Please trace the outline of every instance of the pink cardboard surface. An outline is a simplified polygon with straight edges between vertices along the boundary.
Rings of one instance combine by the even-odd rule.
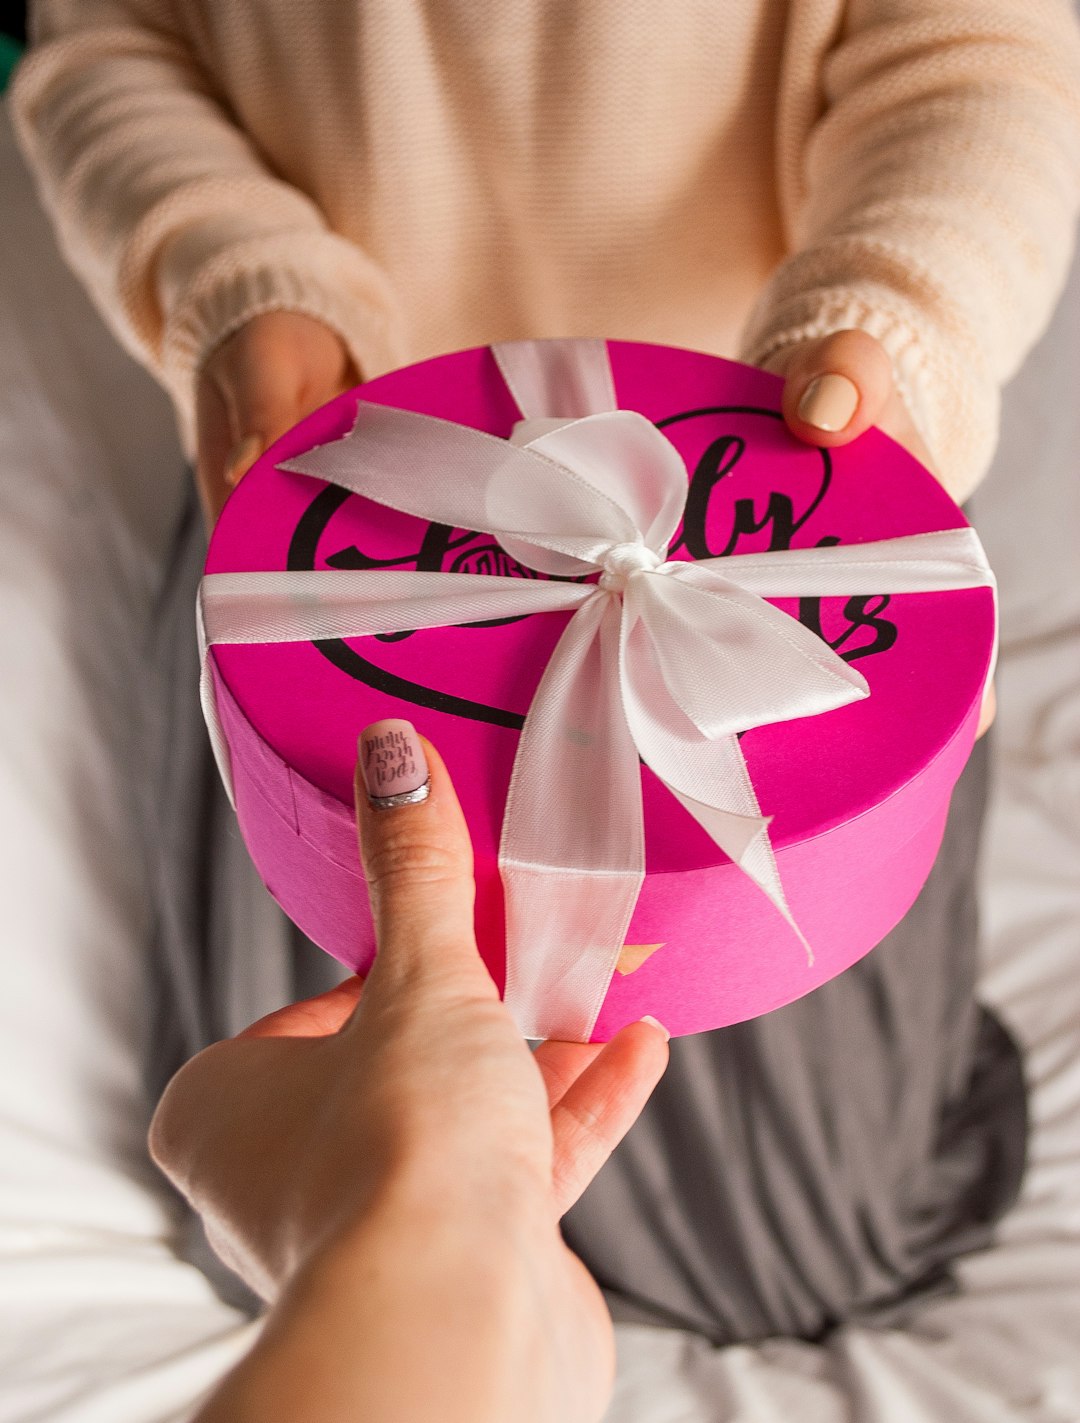
[[[627,936],[632,945],[660,945],[632,972],[615,974],[592,1037],[604,1041],[625,1023],[651,1012],[676,1035],[720,1027],[779,1007],[835,976],[878,943],[917,897],[939,845],[950,793],[971,748],[993,637],[993,594],[985,587],[948,592],[772,600],[825,639],[867,678],[871,697],[833,711],[747,731],[740,741],[770,832],[789,905],[816,954],[813,967],[779,913],[643,765],[647,877]],[[498,984],[503,978],[502,900],[496,864],[499,830],[520,726],[543,669],[570,614],[547,613],[488,624],[319,643],[216,646],[211,655],[233,770],[241,831],[260,873],[284,910],[324,949],[362,973],[375,948],[356,848],[351,795],[357,734],[378,717],[406,716],[439,747],[450,769],[472,832],[478,877],[477,928],[482,954]],[[781,380],[761,371],[694,352],[613,340],[608,347],[619,405],[646,415],[669,437],[688,468],[688,505],[669,557],[690,558],[864,541],[963,526],[964,516],[927,471],[881,432],[872,429],[851,445],[827,453],[796,441],[779,418]],[[506,437],[520,416],[488,348],[475,348],[393,372],[330,402],[278,441],[239,484],[218,521],[206,563],[207,572],[386,567],[537,577],[511,560],[487,535],[422,522],[275,464],[348,433],[360,399],[435,415]]]

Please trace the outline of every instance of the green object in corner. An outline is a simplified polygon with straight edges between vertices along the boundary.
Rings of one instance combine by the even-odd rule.
[[[22,55],[23,51],[22,46],[14,39],[6,34],[0,33],[0,93],[4,92],[14,69]]]

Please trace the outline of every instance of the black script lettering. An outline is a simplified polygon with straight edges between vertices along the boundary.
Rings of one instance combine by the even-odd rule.
[[[720,480],[733,470],[746,449],[746,441],[736,436],[723,436],[710,443],[696,466],[689,485],[682,530],[670,545],[669,553],[684,547],[693,559],[726,555],[731,552],[731,546],[715,552],[710,548],[707,539],[708,512],[713,492]]]
[[[709,543],[709,517],[713,494],[719,482],[731,473],[745,452],[746,442],[738,436],[728,435],[717,438],[707,448],[698,463],[691,478],[681,531],[671,545],[671,552],[683,546],[693,559],[728,556],[736,552],[743,537],[769,530],[769,551],[790,549],[795,534],[820,506],[831,481],[831,462],[827,451],[822,451],[822,479],[815,496],[802,514],[797,517],[792,497],[776,490],[768,492],[763,513],[758,517],[754,497],[734,499],[730,534],[723,546],[714,548]]]
[[[456,540],[450,538],[452,528],[444,524],[433,523],[428,525],[418,549],[385,558],[375,558],[365,553],[354,544],[339,550],[326,558],[326,563],[331,567],[338,569],[410,568],[425,571],[440,571],[447,552],[474,536],[471,532]]]
[[[870,641],[848,651],[839,653],[841,657],[850,662],[875,653],[887,651],[895,643],[898,629],[895,623],[880,616],[891,601],[890,594],[877,595],[859,595],[849,598],[844,605],[844,617],[850,620],[851,627],[832,644],[837,651],[859,627],[873,628],[874,636]]]
[[[341,569],[408,568],[426,571],[439,571],[449,549],[465,540],[451,540],[452,528],[444,524],[432,523],[427,526],[420,548],[414,553],[408,553],[385,559],[376,559],[364,553],[354,544],[328,556],[326,562],[331,567]],[[411,629],[392,633],[374,634],[376,640],[389,643],[400,641],[413,635]]]
[[[889,595],[856,595],[845,600],[843,616],[849,624],[838,637],[831,639],[826,636],[821,623],[821,597],[804,597],[799,600],[799,621],[824,641],[845,660],[852,662],[866,656],[886,651],[895,644],[898,632],[896,624],[881,616],[891,600]],[[858,629],[864,627],[874,629],[870,640],[846,651],[840,650]]]
[[[366,554],[354,543],[326,557],[326,564],[336,569],[406,568],[421,571],[442,571],[449,560],[449,572],[529,579],[546,577],[514,559],[487,535],[472,531],[461,532],[454,538],[452,526],[434,523],[428,525],[418,550],[381,559]],[[476,622],[461,625],[474,628],[501,626],[522,620],[524,614]],[[373,635],[376,641],[398,642],[414,635],[413,630]],[[584,581],[583,577],[558,578],[554,581]]]

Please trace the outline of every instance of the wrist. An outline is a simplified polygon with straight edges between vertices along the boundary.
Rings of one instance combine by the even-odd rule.
[[[459,1178],[449,1179],[450,1171],[435,1172],[417,1163],[401,1166],[371,1194],[361,1215],[331,1231],[318,1243],[297,1272],[346,1282],[353,1270],[361,1270],[390,1242],[391,1248],[448,1270],[459,1260],[482,1256],[489,1270],[490,1285],[509,1288],[526,1261],[562,1242],[551,1205],[528,1191],[486,1180],[472,1187]]]
[[[478,1211],[466,1215],[441,1207],[429,1185],[426,1201],[418,1203],[412,1195],[392,1195],[379,1202],[359,1225],[337,1234],[298,1269],[271,1310],[258,1343],[199,1414],[195,1423],[269,1423],[303,1416],[305,1423],[350,1423],[360,1414],[391,1423],[437,1417],[444,1423],[504,1423],[505,1418],[534,1419],[534,1381],[547,1372],[546,1286],[553,1264],[546,1258],[562,1247],[554,1222],[539,1240]]]

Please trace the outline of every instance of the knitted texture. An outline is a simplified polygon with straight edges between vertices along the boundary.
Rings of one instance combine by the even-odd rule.
[[[523,337],[595,336],[665,342],[760,363],[782,345],[855,325],[884,342],[899,386],[951,494],[963,500],[987,470],[997,439],[999,391],[1046,325],[1066,278],[1080,202],[1080,31],[1069,0],[680,0],[591,0],[579,6],[540,0],[265,0],[243,5],[204,0],[42,0],[32,12],[32,50],[16,71],[9,99],[18,134],[66,257],[117,336],[169,389],[190,456],[197,372],[215,347],[256,312],[292,308],[320,318],[340,333],[364,377],[462,346]]]

